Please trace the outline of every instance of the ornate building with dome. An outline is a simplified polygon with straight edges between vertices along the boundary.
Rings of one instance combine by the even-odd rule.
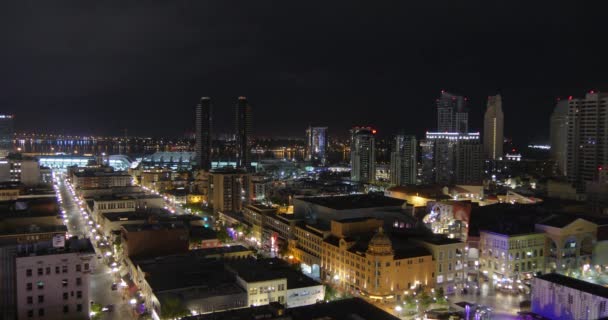
[[[362,218],[345,221],[332,221],[331,235],[324,240],[322,248],[322,263],[321,267],[325,280],[333,282],[343,288],[370,298],[380,300],[400,300],[410,291],[419,287],[434,288],[434,274],[435,266],[431,252],[418,244],[400,242],[398,246],[394,246],[388,234],[384,232],[382,226],[378,227],[378,220],[371,218]],[[357,233],[339,232],[349,228],[339,227],[343,223],[355,224],[359,227],[349,229],[358,231]],[[367,228],[367,233],[361,232]]]

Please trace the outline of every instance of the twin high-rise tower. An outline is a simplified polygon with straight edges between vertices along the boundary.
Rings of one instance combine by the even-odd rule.
[[[199,167],[204,170],[209,171],[211,167],[212,127],[212,106],[210,97],[202,97],[199,104],[196,106],[195,123],[196,145],[195,144],[196,160]]]
[[[211,98],[207,97],[202,97],[200,103],[196,106],[195,119],[195,126],[196,144],[195,148],[196,154],[196,160],[199,167],[204,170],[211,170],[212,128],[212,105]],[[250,152],[251,146],[252,122],[252,109],[245,97],[239,97],[235,107],[235,125],[236,151],[236,168],[251,169],[251,156]]]

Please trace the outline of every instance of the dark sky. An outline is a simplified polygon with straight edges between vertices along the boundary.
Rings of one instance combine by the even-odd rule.
[[[506,118],[506,134],[522,141],[547,136],[548,118],[557,96],[582,95],[587,89],[607,89],[607,22],[602,2],[564,1],[386,1],[228,1],[224,0],[162,1],[47,1],[7,0],[0,3],[0,112],[16,113],[18,131],[54,132],[78,134],[122,134],[124,127],[132,134],[153,135],[180,135],[192,129],[193,108],[200,96],[207,95],[214,99],[218,131],[229,132],[235,100],[240,95],[247,95],[253,107],[255,133],[262,135],[303,135],[306,124],[328,125],[332,134],[344,135],[351,125],[372,124],[383,134],[391,134],[400,129],[419,135],[435,127],[434,100],[442,89],[469,96],[473,127],[480,128],[486,95],[502,92]]]

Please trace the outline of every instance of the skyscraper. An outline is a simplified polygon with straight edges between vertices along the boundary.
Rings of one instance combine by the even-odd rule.
[[[558,173],[564,177],[567,173],[567,148],[568,142],[567,138],[568,134],[568,116],[569,100],[559,100],[556,105],[550,119],[550,143],[551,147],[550,151],[551,159],[555,161]]]
[[[13,136],[14,132],[13,121],[13,115],[6,115],[0,114],[0,158],[4,158],[8,156],[13,150]]]
[[[484,117],[484,139],[483,144],[485,156],[487,159],[498,160],[503,157],[504,132],[504,115],[502,109],[502,103],[501,94],[488,97],[487,108]]]
[[[479,133],[464,133],[426,132],[426,139],[421,142],[423,171],[423,182],[430,184],[434,183],[443,184],[481,184],[482,180],[483,152],[483,147],[480,142],[479,137]]]
[[[196,162],[200,168],[207,171],[211,169],[211,162],[212,122],[212,106],[210,97],[202,97],[199,104],[196,107],[195,127],[196,133]]]
[[[569,98],[568,103],[567,136],[567,166],[566,170],[568,181],[574,184],[580,190],[584,190],[586,182],[597,181],[600,171],[608,168],[608,94],[602,94],[598,92],[591,91],[582,99],[575,99]]]
[[[351,180],[357,182],[366,183],[375,182],[375,142],[374,135],[376,134],[376,130],[369,127],[354,127],[351,131],[351,144],[350,148],[351,156]]]
[[[241,96],[238,99],[236,106],[235,131],[236,145],[236,164],[237,168],[244,168],[250,171],[251,165],[251,145],[252,123],[252,109],[248,102],[246,97]]]
[[[306,131],[307,138],[306,155],[306,159],[309,161],[317,161],[321,163],[319,164],[325,165],[326,161],[327,141],[327,127],[315,127],[309,126]]]
[[[459,140],[456,149],[455,161],[456,161],[455,183],[463,185],[480,185],[483,181],[483,147],[478,138],[476,139],[463,139]]]
[[[466,98],[443,91],[442,90],[440,98],[438,98],[436,103],[437,107],[437,132],[458,132],[463,133],[468,132],[468,112],[466,104]]]
[[[393,149],[391,155],[391,183],[395,185],[401,185],[416,184],[417,168],[417,143],[416,136],[399,134],[395,136],[393,143]]]

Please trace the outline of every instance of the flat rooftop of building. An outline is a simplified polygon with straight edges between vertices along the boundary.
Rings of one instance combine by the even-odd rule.
[[[155,230],[183,229],[185,229],[184,223],[177,221],[173,223],[153,223],[135,224],[131,224],[123,225],[122,228],[129,232],[137,232]]]
[[[10,236],[30,234],[32,235],[35,234],[58,233],[62,233],[64,234],[68,231],[67,226],[62,224],[60,225],[35,225],[12,227],[8,227],[4,228],[0,227],[0,238],[6,236]]]
[[[238,309],[183,318],[187,320],[251,320],[255,319],[282,320],[309,320],[313,319],[334,320],[398,320],[399,318],[392,315],[360,298],[351,298],[325,303],[319,303],[311,305],[287,309],[277,303],[273,303],[262,306]]]
[[[22,246],[17,253],[17,257],[38,256],[73,253],[94,254],[96,253],[90,240],[86,238],[81,238],[73,237],[65,240],[65,247],[54,247],[50,245],[46,246],[41,243],[37,244],[33,249],[32,246]]]
[[[406,201],[381,195],[361,194],[357,194],[355,195],[327,196],[325,197],[307,197],[295,198],[298,200],[315,204],[337,210],[347,210],[358,209],[402,206]]]
[[[230,272],[226,271],[222,262],[214,259],[209,259],[190,254],[164,256],[148,259],[140,259],[132,260],[146,275],[146,280],[154,292],[158,292],[195,287],[211,287],[219,286],[226,283],[235,283],[235,277]]]
[[[197,239],[206,240],[217,239],[217,232],[213,229],[202,226],[194,226],[190,228],[190,235],[191,239]]]
[[[284,278],[287,280],[287,289],[293,289],[309,287],[320,285],[320,283],[309,278],[292,268],[284,261],[276,258],[262,259],[252,259],[228,261],[226,262],[229,269],[233,270],[238,276],[247,282],[258,282]]]
[[[432,233],[429,229],[421,228],[414,228],[410,229],[403,229],[391,232],[391,239],[410,240],[421,241],[429,243],[435,245],[447,245],[457,243],[461,243],[460,239],[455,239],[449,238],[444,235],[436,234]]]
[[[4,201],[0,202],[0,219],[28,218],[35,217],[40,217],[57,216],[60,214],[59,205],[55,197],[43,197],[39,198],[32,198]]]
[[[131,176],[127,173],[122,171],[111,171],[107,172],[105,171],[101,171],[86,170],[82,171],[78,171],[73,173],[73,175],[80,178],[87,177],[101,177],[120,176],[128,177]]]
[[[596,284],[588,282],[556,273],[547,273],[549,274],[538,275],[537,278],[560,285],[561,285],[598,296],[605,298],[608,298],[608,288],[601,285]]]
[[[247,173],[245,170],[232,167],[228,166],[228,167],[217,168],[210,171],[211,174],[243,174]]]
[[[277,208],[272,206],[260,203],[253,203],[248,205],[245,207],[251,208],[255,210],[277,210]]]
[[[226,246],[210,248],[206,248],[191,250],[191,254],[203,257],[233,253],[242,252],[253,252],[252,250],[241,245],[232,245],[230,246]]]
[[[107,212],[102,214],[104,217],[110,221],[124,221],[141,220],[145,220],[149,218],[149,217],[153,214],[147,211],[127,211],[125,212]]]
[[[450,197],[443,192],[445,186],[439,185],[406,185],[404,186],[396,186],[388,188],[387,191],[407,194],[408,195],[418,196],[429,199],[450,199]]]
[[[135,200],[135,197],[132,195],[117,195],[111,194],[113,195],[102,195],[95,196],[91,199],[96,202],[107,201],[111,201],[130,200]]]

